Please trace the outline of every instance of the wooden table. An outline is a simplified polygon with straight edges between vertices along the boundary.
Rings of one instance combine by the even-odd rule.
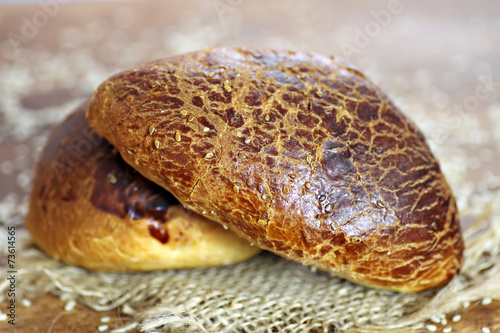
[[[10,71],[13,76],[1,80],[12,80],[12,89],[16,90],[16,81],[29,76],[33,80],[19,96],[17,107],[23,110],[23,117],[30,111],[36,117],[37,112],[49,108],[62,109],[72,101],[88,97],[98,83],[112,73],[147,60],[198,49],[207,46],[238,45],[256,45],[307,50],[327,54],[337,54],[349,60],[368,73],[371,78],[383,87],[394,87],[394,80],[413,76],[417,83],[443,86],[447,105],[464,103],[464,98],[474,93],[480,75],[489,74],[498,82],[500,66],[500,3],[486,0],[472,2],[468,1],[391,2],[386,0],[339,2],[321,1],[297,2],[284,0],[267,2],[217,0],[209,1],[191,1],[70,2],[66,4],[9,6],[0,6],[0,69],[19,68],[18,72]],[[17,332],[91,332],[106,324],[110,330],[127,322],[127,316],[117,311],[99,313],[79,304],[71,311],[64,311],[64,303],[54,296],[49,295],[31,299],[31,306],[18,305]],[[488,327],[491,332],[500,332],[500,301],[493,301],[489,304],[474,303],[456,313],[447,314],[447,326],[430,322],[439,333],[445,327],[451,327],[453,332],[480,332],[482,327]],[[24,151],[37,145],[32,143],[51,126],[38,126],[26,137],[0,134],[0,161],[15,161],[22,154],[22,169],[31,170],[36,160]],[[15,165],[0,164],[0,201],[13,193],[18,200],[29,192],[29,185]],[[491,126],[487,111],[489,106],[500,100],[496,90],[494,95],[474,109],[473,118],[484,128]],[[468,177],[480,179],[486,172],[497,172],[500,158],[498,151],[490,161],[471,171]],[[2,320],[0,331],[8,331],[13,328]],[[453,323],[452,318],[459,312],[462,319]],[[110,317],[109,323],[101,323],[101,317]],[[67,67],[62,68],[58,63],[59,58]],[[12,104],[0,104],[3,109]],[[0,124],[5,120],[0,112]],[[405,89],[404,79],[400,85]]]

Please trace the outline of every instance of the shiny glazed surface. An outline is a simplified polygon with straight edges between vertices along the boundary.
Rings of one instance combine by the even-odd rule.
[[[90,104],[87,118],[91,127],[115,145],[125,160],[145,176],[171,192],[185,207],[226,225],[239,234],[262,247],[294,260],[326,270],[363,284],[402,291],[417,291],[443,286],[457,273],[461,265],[463,246],[454,197],[419,129],[393,105],[384,93],[355,69],[337,59],[306,53],[242,48],[238,49],[212,49],[160,60],[119,73],[102,84]]]

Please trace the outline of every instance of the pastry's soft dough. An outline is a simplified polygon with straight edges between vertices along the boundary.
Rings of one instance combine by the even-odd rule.
[[[232,264],[250,258],[259,252],[259,248],[240,238],[220,225],[185,209],[166,191],[147,180],[125,163],[111,145],[90,130],[85,120],[86,105],[81,107],[53,131],[37,169],[26,224],[36,243],[49,255],[64,262],[93,270],[112,271],[140,271],[165,269],[198,268]]]
[[[174,194],[185,207],[198,213],[209,212],[208,218],[223,224],[257,245],[291,259],[329,271],[365,285],[411,292],[439,287],[448,283],[461,267],[463,246],[455,200],[435,158],[415,124],[399,111],[383,92],[354,68],[337,59],[308,53],[246,48],[210,49],[151,62],[117,74],[101,84],[90,104],[87,118],[91,127],[110,141],[122,155],[124,160],[146,177]]]

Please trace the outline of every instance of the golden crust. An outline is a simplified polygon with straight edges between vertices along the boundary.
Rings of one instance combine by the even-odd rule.
[[[462,261],[463,244],[454,197],[421,132],[382,92],[355,69],[335,59],[307,53],[244,48],[221,48],[202,51],[155,61],[117,74],[101,84],[89,106],[87,119],[91,127],[114,144],[125,160],[143,175],[171,192],[185,207],[198,213],[213,212],[207,217],[222,224],[259,246],[291,259],[329,271],[365,285],[411,292],[444,286],[459,271]]]
[[[220,225],[192,212],[187,211],[166,191],[147,180],[127,165],[106,141],[91,131],[85,121],[86,105],[81,107],[52,133],[37,170],[26,224],[36,243],[51,256],[64,262],[93,270],[112,271],[140,271],[166,269],[199,268],[231,264],[253,257],[260,250]]]

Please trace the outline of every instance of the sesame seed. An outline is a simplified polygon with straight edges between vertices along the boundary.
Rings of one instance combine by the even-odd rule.
[[[101,317],[100,320],[101,322],[106,323],[110,321],[110,317],[106,316],[105,317]]]
[[[326,196],[322,194],[322,195],[319,196],[318,200],[320,203],[326,200]]]
[[[160,148],[160,142],[157,138],[154,142],[154,144],[157,149]]]
[[[251,143],[251,139],[249,138],[245,140],[245,144],[250,144]]]
[[[101,332],[103,332],[107,330],[108,330],[108,325],[100,325],[99,327],[98,325],[98,330]]]
[[[325,212],[330,212],[332,209],[332,205],[331,204],[327,204],[325,207]]]
[[[178,142],[182,141],[181,140],[181,136],[179,132],[177,130],[175,133],[175,140]]]
[[[263,194],[262,197],[263,200],[267,200],[270,199],[270,196],[267,194]]]
[[[188,113],[187,110],[181,110],[180,113],[182,116],[187,116]]]
[[[206,154],[205,157],[206,158],[208,159],[213,157],[215,155],[211,152],[210,152]]]
[[[151,136],[154,132],[155,130],[155,127],[154,126],[150,126],[149,129],[149,133]]]
[[[258,190],[261,192],[264,192],[265,190],[265,186],[263,184],[259,184],[258,186]]]
[[[1,313],[0,316],[0,321],[4,321],[7,320],[8,317],[7,314],[5,314]]]
[[[433,221],[431,224],[431,228],[434,230],[437,230],[438,229],[438,225],[437,221]]]
[[[233,186],[233,191],[238,192],[239,190],[238,186],[234,185]]]
[[[487,327],[482,327],[481,330],[482,333],[490,333],[490,329]]]
[[[253,186],[254,184],[253,180],[252,179],[248,179],[246,183],[248,186]]]
[[[73,310],[75,308],[76,304],[77,303],[73,300],[71,300],[67,302],[64,307],[64,310],[68,312]]]
[[[376,205],[380,208],[384,208],[385,206],[385,204],[381,201],[380,200],[376,202]]]
[[[210,78],[213,78],[215,74],[215,72],[210,72],[210,74],[209,72],[207,76]]]
[[[139,165],[139,160],[137,157],[135,160],[134,158],[134,163],[137,165]]]
[[[223,84],[224,90],[227,92],[231,92],[231,88],[230,84],[228,80],[225,80]]]
[[[310,189],[312,186],[310,182],[306,182],[305,185],[306,189]]]
[[[457,314],[458,315],[453,316],[452,320],[453,322],[457,322],[461,320],[461,315]]]
[[[432,331],[432,332],[437,330],[437,327],[434,325],[426,325],[427,330]]]
[[[264,118],[266,120],[264,121],[269,121],[270,119],[270,118],[269,114],[266,114]]]
[[[468,308],[469,307],[471,303],[469,301],[465,301],[463,304],[464,309],[465,308]]]
[[[447,333],[451,332],[452,330],[452,328],[451,327],[447,327],[443,329],[442,332]]]
[[[492,298],[488,297],[484,298],[483,298],[481,302],[482,305],[488,305],[492,303]]]
[[[203,131],[206,132],[208,132],[210,129],[208,127],[204,127]]]
[[[237,133],[236,131],[236,135],[237,137],[241,137],[244,135],[242,133],[238,131]]]
[[[31,302],[29,299],[24,299],[23,298],[22,303],[25,307],[30,307],[32,303]]]
[[[114,184],[118,183],[117,182],[117,179],[115,175],[112,173],[110,173],[107,175],[109,183]]]
[[[134,101],[134,97],[132,95],[128,95],[127,98],[126,98],[129,103],[133,102]]]
[[[446,318],[442,318],[441,323],[443,325],[447,325],[447,319]]]
[[[189,121],[187,122],[191,122],[194,118],[194,116],[190,115],[187,120]]]
[[[430,319],[431,321],[435,323],[439,323],[441,322],[441,318],[440,318],[437,316],[432,316]]]

